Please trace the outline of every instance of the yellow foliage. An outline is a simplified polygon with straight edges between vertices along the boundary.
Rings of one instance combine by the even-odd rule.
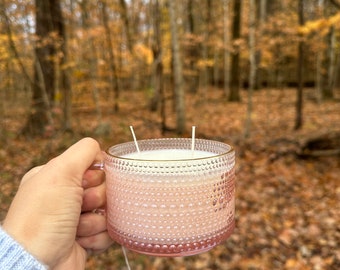
[[[335,15],[328,18],[323,18],[316,20],[306,22],[304,25],[299,28],[299,33],[303,35],[308,35],[312,33],[317,32],[322,34],[326,34],[331,26],[335,26],[339,24],[340,22],[340,13],[335,14]]]
[[[74,70],[73,71],[73,77],[78,78],[76,79],[80,79],[86,76],[86,72],[84,70],[76,69]]]
[[[7,46],[5,45],[8,44],[8,40],[7,35],[0,35],[0,59],[6,59],[10,57],[9,51]]]
[[[134,52],[137,57],[141,60],[145,62],[146,64],[151,65],[153,61],[153,55],[151,49],[145,46],[144,44],[139,43],[134,46]]]
[[[260,67],[262,68],[266,68],[270,67],[270,65],[274,62],[273,57],[273,55],[271,51],[269,50],[264,50],[262,51]]]
[[[300,27],[300,31],[298,31],[302,34],[308,34],[312,32],[319,31],[321,30],[329,27],[329,23],[327,19],[323,18],[321,19],[312,21],[308,21],[304,26]]]
[[[197,64],[198,68],[202,69],[206,67],[212,67],[214,65],[214,61],[210,59],[203,59],[199,60]]]
[[[329,18],[330,24],[334,25],[335,26],[339,26],[340,22],[340,12],[339,12],[333,16]]]

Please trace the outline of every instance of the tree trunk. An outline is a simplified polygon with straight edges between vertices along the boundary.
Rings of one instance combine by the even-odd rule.
[[[319,49],[316,54],[316,75],[315,96],[318,103],[320,103],[322,98],[322,51],[323,50]],[[318,15],[321,17],[323,17],[324,11],[324,0],[318,0]],[[318,40],[322,43],[324,39],[318,36]]]
[[[303,68],[304,56],[304,41],[302,40],[303,36],[300,36],[300,39],[298,43],[298,57],[297,76],[298,82],[297,95],[296,108],[296,112],[295,129],[297,130],[302,128],[303,122],[303,74],[304,66]],[[304,16],[303,11],[304,7],[303,2],[305,0],[299,0],[298,5],[298,13],[299,25],[302,26],[304,25]]]
[[[186,78],[187,88],[191,93],[196,93],[198,89],[199,85],[199,70],[197,65],[197,61],[199,56],[199,50],[197,42],[195,39],[196,35],[196,27],[195,22],[194,9],[195,5],[194,0],[188,0],[187,5],[187,18],[188,24],[187,31],[189,35],[187,42],[186,51],[186,59],[185,63],[187,63],[187,68],[188,70]]]
[[[108,48],[109,60],[108,58],[110,70],[110,80],[111,90],[114,96],[113,105],[114,112],[118,112],[119,110],[119,105],[118,101],[120,94],[119,80],[118,80],[116,64],[115,63],[115,59],[113,51],[113,43],[111,37],[111,33],[108,21],[108,17],[106,3],[105,1],[100,1],[101,3],[101,8],[103,20],[103,23],[105,31],[106,41]]]
[[[335,38],[336,32],[333,25],[331,25],[327,34],[324,41],[326,45],[325,47],[323,60],[322,65],[322,73],[321,84],[322,88],[321,91],[322,99],[334,99],[333,85],[334,73],[335,57],[336,53],[335,44]],[[326,18],[334,14],[334,8],[336,8],[336,1],[330,1],[334,5],[328,7],[328,8],[323,10]]]
[[[206,6],[205,10],[204,23],[205,26],[203,35],[204,37],[202,49],[202,58],[204,63],[202,67],[201,76],[202,81],[201,85],[202,91],[202,95],[204,99],[206,98],[208,85],[209,77],[208,70],[209,72],[209,66],[207,65],[209,58],[208,49],[208,45],[210,37],[211,11],[211,2],[210,0],[206,0],[205,2]]]
[[[327,89],[330,91],[327,93],[327,97],[332,99],[333,97],[334,99],[334,91],[333,91],[335,79],[336,73],[335,75],[336,65],[336,43],[337,45],[336,38],[336,31],[334,26],[331,26],[329,36],[329,60],[330,58],[328,69],[328,85]]]
[[[222,57],[224,52],[219,49],[213,49],[213,53],[210,53],[210,57],[213,58],[213,65],[211,68],[211,73],[212,79],[211,77],[212,84],[214,87],[218,87],[221,80],[220,78],[221,76],[221,55]],[[211,9],[211,23],[212,21],[210,28],[209,27],[210,35],[212,36],[214,35],[214,31],[212,30],[216,27],[216,22],[215,18],[217,18],[219,14],[219,10],[215,7],[217,6],[212,6]],[[216,4],[212,0],[210,5]],[[214,46],[213,44],[210,44],[210,48]],[[210,51],[208,52],[211,52],[211,48]]]
[[[59,14],[60,6],[60,2],[55,0],[35,0],[36,10],[36,34],[39,39],[35,47],[35,51],[36,57],[34,67],[34,82],[32,85],[32,100],[31,111],[25,126],[21,132],[25,135],[41,135],[45,134],[47,128],[52,129],[54,124],[51,112],[51,108],[53,105],[55,93],[55,69],[54,60],[56,56],[56,50],[54,42],[59,41],[63,36],[63,28],[59,28],[62,23],[61,11]],[[57,33],[57,40],[52,37],[52,33]]]
[[[337,50],[334,48],[336,43],[337,44],[338,44],[336,40],[336,32],[334,28],[334,26],[332,26],[333,30],[332,41],[333,46],[333,51],[332,56],[334,60],[333,59],[332,69],[330,72],[331,77],[330,84],[331,89],[333,89],[337,84],[339,78],[340,68],[340,55],[339,50]],[[338,0],[330,0],[330,1],[334,7],[338,10],[340,10],[340,1]],[[333,91],[332,90],[332,95],[334,95]]]
[[[130,13],[129,15],[129,9],[133,9],[140,10],[144,4],[140,1],[119,0],[120,12],[125,30],[126,45],[130,53],[132,61],[133,61],[131,73],[132,74],[131,79],[129,86],[131,89],[136,90],[144,87],[143,83],[145,83],[144,79],[145,77],[141,70],[145,70],[143,64],[140,60],[134,47],[136,36],[140,33],[138,28],[140,25],[140,16],[134,16]],[[122,59],[118,54],[117,58]],[[136,3],[138,7],[133,7]],[[140,42],[140,40],[137,41]]]
[[[125,27],[126,37],[127,46],[131,54],[132,52],[133,54],[133,43],[131,30],[129,18],[128,13],[127,5],[125,1],[126,0],[121,0],[119,1],[121,10],[121,14],[123,21]]]
[[[153,33],[152,50],[153,54],[152,75],[152,79],[153,93],[152,97],[150,101],[150,107],[151,111],[156,111],[160,105],[162,100],[163,100],[162,96],[163,92],[163,72],[162,55],[161,32],[160,26],[161,20],[159,4],[159,0],[153,0],[150,4],[151,8],[151,12],[153,20]],[[163,120],[162,123],[166,123]]]
[[[171,45],[173,64],[173,73],[175,98],[176,114],[177,133],[182,135],[185,131],[186,118],[185,113],[185,100],[183,83],[182,64],[180,54],[180,49],[178,36],[177,23],[177,13],[175,9],[175,5],[174,1],[170,0],[168,1],[169,7],[170,18],[171,38]]]
[[[255,34],[256,28],[255,30],[256,16],[256,0],[250,0],[249,15],[249,58],[250,66],[249,81],[248,96],[247,115],[245,131],[245,136],[247,139],[250,135],[251,122],[252,106],[252,100],[253,92],[255,87],[256,71],[256,50],[255,46],[256,46]]]
[[[326,36],[325,39],[326,46],[323,52],[324,57],[323,58],[322,67],[321,72],[322,70],[321,89],[322,99],[329,99],[333,98],[333,94],[329,84],[330,80],[330,73],[329,71],[331,63],[331,28],[329,32]]]
[[[230,67],[229,58],[230,60],[229,43],[228,25],[229,11],[229,6],[230,0],[223,0],[223,29],[224,57],[224,94],[227,98],[228,95],[230,79],[229,75],[230,73],[229,69]]]
[[[239,62],[240,54],[239,50],[238,45],[235,44],[240,37],[241,23],[241,8],[242,0],[234,0],[233,14],[232,37],[233,44],[234,48],[234,50],[232,54],[230,76],[231,81],[230,82],[230,86],[229,101],[234,101],[238,102],[241,101],[240,94],[240,77]]]
[[[262,59],[262,46],[259,46],[256,51],[256,63],[255,80],[255,84],[254,89],[261,89],[263,84],[263,78],[264,74],[263,73],[264,71],[260,68]],[[259,41],[263,35],[265,22],[266,22],[267,14],[267,0],[260,0],[259,6],[259,17],[258,21],[259,23],[258,28],[258,32],[257,36],[259,37]]]
[[[102,112],[101,107],[99,103],[99,92],[96,83],[98,70],[97,69],[97,65],[96,48],[94,43],[94,39],[90,33],[87,37],[87,46],[83,51],[83,55],[84,60],[88,62],[89,70],[89,81],[96,110],[97,118],[97,122],[100,123],[102,119]],[[88,6],[91,2],[88,0],[84,0],[80,3],[83,28],[89,32],[90,26],[89,16],[88,11]]]
[[[57,87],[55,87],[55,91],[59,91],[62,93],[63,109],[63,121],[62,125],[64,130],[68,132],[72,131],[72,89],[69,72],[69,68],[65,68],[68,62],[68,56],[67,39],[64,21],[60,4],[54,5],[53,14],[57,31],[60,38],[60,47],[57,49],[62,53],[57,53],[60,57],[56,56],[55,59],[60,64],[56,70],[55,77]]]

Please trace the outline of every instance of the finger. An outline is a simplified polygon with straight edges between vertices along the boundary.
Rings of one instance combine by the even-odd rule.
[[[50,174],[54,172],[60,176],[59,181],[68,181],[72,180],[76,182],[80,186],[84,174],[94,161],[100,159],[102,155],[99,145],[97,141],[91,138],[84,138],[73,145],[69,148],[63,153],[46,164],[43,169]]]
[[[77,236],[80,237],[90,236],[93,235],[106,231],[106,220],[105,216],[94,213],[85,213],[80,216],[79,224],[77,230]]]
[[[108,248],[113,244],[113,240],[112,240],[107,232],[103,232],[98,234],[86,237],[81,237],[76,240],[80,246],[81,245],[84,249],[89,250],[93,250],[94,252],[98,251],[102,251]]]
[[[88,256],[94,255],[98,255],[104,252],[108,249],[108,247],[100,250],[98,250],[86,249],[86,252]]]
[[[83,212],[90,211],[91,211],[97,208],[101,208],[105,206],[106,202],[105,185],[105,183],[103,183],[98,186],[86,189],[85,189],[83,197],[82,210]]]
[[[83,188],[95,187],[103,183],[105,179],[105,175],[104,171],[98,170],[87,170],[84,175],[82,184]]]

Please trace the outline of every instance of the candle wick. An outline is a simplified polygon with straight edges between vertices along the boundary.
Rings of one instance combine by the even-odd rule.
[[[138,153],[140,153],[140,151],[136,137],[132,126],[130,126],[130,128],[133,138],[136,148]]]
[[[192,157],[194,156],[195,142],[195,128],[197,127],[193,126],[192,127],[192,138],[191,151]]]

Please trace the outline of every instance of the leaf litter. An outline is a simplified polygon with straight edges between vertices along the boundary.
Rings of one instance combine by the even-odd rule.
[[[206,269],[263,270],[276,269],[299,270],[340,269],[340,156],[328,156],[302,159],[296,154],[304,141],[311,137],[332,132],[340,132],[340,104],[338,100],[328,101],[318,104],[306,98],[304,110],[304,128],[298,131],[293,130],[295,115],[295,91],[291,89],[279,90],[273,89],[254,92],[251,135],[248,139],[243,136],[247,103],[246,92],[242,92],[242,103],[227,103],[221,90],[212,88],[209,90],[209,98],[203,99],[189,94],[186,102],[188,126],[196,125],[196,137],[218,140],[232,144],[237,151],[236,216],[236,229],[228,240],[208,252],[195,256],[180,258],[160,258],[142,255],[129,251],[128,257],[132,269]],[[74,112],[75,129],[73,134],[58,133],[51,137],[32,140],[12,135],[17,133],[24,113],[14,114],[8,109],[5,118],[8,137],[0,152],[0,160],[3,165],[0,171],[1,180],[0,195],[0,218],[4,218],[10,202],[15,193],[22,175],[31,167],[42,164],[52,157],[60,153],[72,143],[84,136],[92,136],[100,142],[103,149],[113,144],[132,140],[128,126],[133,125],[138,139],[179,136],[172,131],[160,132],[160,113],[149,112],[145,92],[122,92],[120,111],[113,114],[107,100],[101,100],[102,114],[101,123],[106,123],[109,128],[104,136],[93,132],[98,125],[98,118],[95,113],[95,108],[86,103],[75,105]],[[127,269],[120,246],[115,244],[102,255],[88,257],[87,269]],[[167,102],[167,127],[175,128],[176,120],[171,102]],[[310,89],[304,92],[307,98],[314,91]],[[188,133],[181,136],[190,137],[189,127]]]

